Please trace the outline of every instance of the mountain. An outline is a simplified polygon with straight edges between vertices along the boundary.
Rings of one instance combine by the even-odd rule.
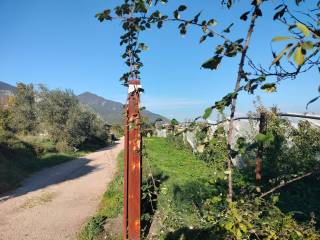
[[[0,99],[3,99],[13,95],[16,93],[16,87],[13,86],[4,82],[0,81]]]
[[[122,125],[123,121],[123,104],[119,102],[114,101],[105,99],[106,98],[101,97],[89,92],[81,93],[78,97],[79,101],[84,104],[89,106],[91,108],[108,122],[108,123],[113,124],[117,123]],[[160,118],[166,121],[168,121],[168,119],[160,115],[151,112],[147,110],[143,110],[142,112],[142,116],[144,116],[148,117],[150,122],[154,122],[156,119]]]
[[[122,124],[123,122],[123,105],[122,103],[106,99],[89,92],[85,92],[77,96],[80,102],[90,107],[94,111],[107,121],[108,123],[113,124],[117,123]],[[5,100],[10,96],[15,95],[16,91],[16,87],[1,81],[0,82],[0,101]],[[151,112],[147,110],[143,110],[142,113],[143,116],[147,116],[151,122],[159,118],[164,119],[162,120],[168,121],[168,119],[160,115]]]

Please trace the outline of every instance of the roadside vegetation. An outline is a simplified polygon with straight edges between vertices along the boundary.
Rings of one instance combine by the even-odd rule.
[[[152,239],[174,240],[179,239],[193,240],[208,239],[306,239],[315,240],[320,238],[318,221],[319,217],[319,188],[317,183],[319,176],[316,167],[319,161],[320,147],[320,131],[308,122],[302,120],[297,127],[292,126],[288,120],[279,118],[273,112],[267,112],[268,124],[266,136],[273,136],[265,141],[263,162],[265,162],[263,170],[264,176],[258,192],[254,172],[255,163],[254,159],[260,139],[255,138],[238,141],[236,149],[240,152],[242,167],[234,168],[234,198],[232,202],[228,201],[227,160],[227,147],[226,132],[223,127],[217,127],[209,139],[208,126],[202,123],[196,131],[198,145],[204,145],[201,152],[193,153],[191,148],[185,141],[182,134],[170,135],[166,138],[144,138],[143,158],[142,219],[143,235]],[[120,218],[123,201],[123,154],[118,156],[118,174],[105,193],[98,212],[86,225],[80,235],[80,240],[105,239],[121,239],[120,221],[117,226],[118,230],[112,229],[104,230],[104,225],[114,221]],[[291,183],[287,181],[308,172],[313,173],[298,181]],[[279,186],[281,187],[262,197],[262,193]]]
[[[36,88],[31,84],[18,83],[16,94],[5,99],[1,102],[0,111],[0,194],[18,186],[22,179],[34,171],[70,160],[82,155],[87,152],[106,146],[112,141],[109,126],[98,116],[79,103],[76,97],[71,91],[53,90],[49,90],[42,86]]]
[[[319,228],[319,189],[318,184],[319,178],[320,130],[307,121],[302,121],[295,127],[287,120],[276,116],[273,112],[267,112],[267,119],[268,124],[265,135],[253,135],[253,139],[240,137],[233,148],[237,153],[239,166],[234,168],[233,187],[234,201],[228,201],[228,167],[226,163],[228,158],[227,143],[227,134],[224,126],[216,127],[212,134],[207,132],[211,129],[207,125],[201,124],[196,127],[198,148],[202,150],[196,153],[197,161],[204,164],[206,171],[201,171],[199,176],[203,177],[203,183],[196,182],[199,165],[195,164],[183,174],[189,182],[182,187],[178,185],[179,181],[175,179],[175,185],[168,188],[163,194],[160,190],[159,205],[158,222],[158,231],[155,239],[235,239],[320,239]],[[164,145],[159,145],[161,150],[155,155],[156,161],[152,162],[153,167],[159,166],[158,162],[165,149],[170,149],[167,158],[168,160],[174,152],[169,147],[174,146],[181,151],[187,151],[182,135],[168,137],[168,140],[162,140]],[[263,166],[263,177],[258,187],[255,177],[256,154],[261,141],[264,145]],[[172,166],[173,169],[179,169],[179,161],[176,161],[177,166]],[[180,176],[176,170],[174,176]],[[184,157],[183,163],[188,159]],[[153,156],[152,152],[148,155]]]

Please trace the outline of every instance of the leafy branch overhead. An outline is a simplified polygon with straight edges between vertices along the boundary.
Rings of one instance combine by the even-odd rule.
[[[124,0],[124,3],[116,7],[113,11],[108,9],[96,15],[99,21],[108,21],[117,19],[121,21],[124,33],[121,37],[120,45],[126,47],[122,56],[126,64],[131,69],[120,78],[125,85],[130,78],[140,78],[140,70],[143,65],[140,55],[144,51],[148,50],[147,44],[139,42],[139,35],[144,31],[150,29],[154,26],[157,28],[162,28],[165,22],[177,22],[179,32],[182,36],[186,35],[190,26],[200,27],[202,34],[199,41],[201,44],[210,38],[217,37],[223,41],[222,44],[217,45],[214,54],[200,66],[204,69],[217,70],[221,64],[224,57],[232,58],[237,56],[243,52],[244,46],[244,39],[231,40],[227,35],[231,33],[234,23],[230,23],[220,33],[217,29],[218,21],[213,18],[200,20],[203,11],[201,11],[189,19],[183,19],[183,13],[188,10],[188,6],[184,5],[180,5],[173,11],[172,17],[162,13],[158,10],[150,11],[160,3],[167,4],[168,0],[163,1],[143,0]],[[272,43],[283,42],[287,42],[285,46],[278,54],[273,52],[274,58],[271,63],[269,69],[258,66],[251,60],[246,53],[245,56],[248,60],[247,64],[252,71],[241,72],[241,78],[244,82],[234,93],[241,91],[246,91],[252,95],[259,88],[267,92],[272,92],[276,91],[278,81],[287,78],[295,78],[299,73],[317,65],[316,59],[318,55],[320,45],[319,40],[320,30],[318,30],[319,14],[316,10],[314,15],[306,22],[304,22],[293,14],[292,14],[287,4],[281,3],[275,9],[273,20],[286,25],[291,35],[285,36],[277,36],[272,38]],[[242,13],[239,18],[242,21],[247,21],[250,17],[255,16],[255,18],[262,17],[263,13],[260,6],[264,2],[261,0],[255,0],[251,2],[253,8]],[[234,7],[235,3],[233,0],[222,0],[221,3],[229,8]],[[217,102],[219,106],[229,106],[227,102],[223,104],[228,97],[228,94],[224,98]],[[269,83],[264,82],[270,77],[277,77],[277,81]],[[293,71],[287,70],[292,62],[296,66]],[[288,67],[283,65],[285,55]],[[295,1],[298,6],[302,4],[302,1]],[[311,100],[309,104],[315,102]],[[216,104],[212,107],[217,108]]]

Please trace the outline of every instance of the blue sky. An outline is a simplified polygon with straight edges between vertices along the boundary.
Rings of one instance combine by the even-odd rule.
[[[115,0],[0,0],[0,80],[13,84],[20,81],[28,83],[44,83],[50,88],[72,89],[76,94],[89,91],[109,99],[125,102],[126,96],[126,88],[122,86],[118,80],[126,68],[121,58],[122,49],[119,45],[119,37],[121,33],[120,22],[100,23],[94,18],[95,14],[120,2]],[[142,105],[146,106],[149,110],[162,114],[170,118],[175,117],[181,120],[192,118],[202,113],[204,109],[233,89],[238,62],[234,59],[227,59],[216,72],[200,69],[201,64],[212,56],[216,44],[220,43],[220,39],[213,39],[200,45],[199,40],[201,33],[199,29],[190,29],[188,35],[183,38],[179,35],[175,24],[165,24],[164,29],[147,31],[141,36],[151,49],[142,55],[145,66],[142,71],[142,82],[145,92]],[[305,112],[305,105],[312,98],[317,95],[317,88],[320,84],[319,73],[312,71],[292,81],[288,80],[280,85],[277,93],[269,94],[257,92],[265,106],[277,105],[282,111],[298,112]],[[235,22],[232,38],[241,38],[247,29],[247,23],[239,22],[239,17],[243,11],[250,10],[248,1],[237,2],[237,7],[229,11],[222,8],[217,0],[203,0],[199,1],[183,0],[171,0],[171,4],[162,7],[163,11],[171,12],[182,3],[186,3],[190,8],[186,16],[193,15],[202,10],[204,17],[214,18],[218,21],[217,30],[223,30],[230,22]],[[272,61],[270,45],[271,37],[286,34],[284,26],[272,24],[272,11],[279,1],[275,0],[267,2],[263,8],[264,17],[259,19],[253,37],[254,44],[250,47],[249,54],[260,63],[267,65]],[[256,96],[240,94],[238,113],[244,113],[253,108],[253,102]],[[315,112],[320,112],[320,102],[315,102],[308,111]]]

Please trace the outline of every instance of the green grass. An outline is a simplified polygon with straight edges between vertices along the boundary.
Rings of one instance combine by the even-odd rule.
[[[111,240],[120,239],[120,236],[106,236],[106,233],[103,233],[103,226],[106,219],[116,218],[120,214],[122,210],[123,202],[123,151],[117,156],[117,171],[116,175],[113,180],[109,183],[106,191],[104,194],[100,204],[98,212],[96,213],[94,217],[90,218],[88,222],[84,226],[81,231],[78,235],[78,239],[81,240],[106,239]]]
[[[195,156],[187,149],[178,149],[166,139],[158,138],[153,138],[149,139],[145,139],[145,143],[147,155],[144,164],[149,160],[151,166],[153,175],[160,180],[159,195],[157,203],[158,215],[161,217],[160,222],[163,227],[158,239],[171,239],[169,235],[182,229],[193,229],[198,227],[200,223],[199,212],[202,208],[205,200],[218,193],[217,189],[211,185],[215,178],[212,169],[206,164]],[[149,174],[146,167],[143,174]],[[173,237],[172,239],[177,239]]]

